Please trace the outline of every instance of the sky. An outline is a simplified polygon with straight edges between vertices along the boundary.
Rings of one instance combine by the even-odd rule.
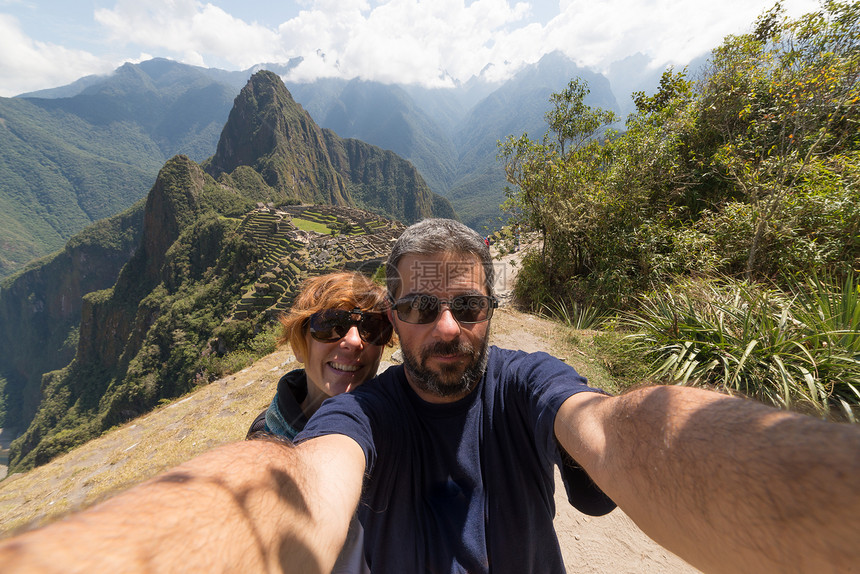
[[[481,74],[489,81],[502,81],[548,52],[560,50],[580,65],[604,73],[612,62],[640,52],[649,57],[654,68],[685,64],[720,44],[725,35],[749,32],[757,16],[774,4],[774,0],[299,0],[284,1],[224,0],[0,0],[0,96],[9,97],[25,92],[64,85],[88,74],[106,74],[125,63],[163,57],[194,65],[239,71],[266,62],[284,63],[300,55],[304,59],[286,79],[298,83],[326,76],[445,87]],[[796,16],[818,9],[816,0],[784,0],[788,15]]]

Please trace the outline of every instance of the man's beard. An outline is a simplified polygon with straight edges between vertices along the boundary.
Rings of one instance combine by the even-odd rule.
[[[485,371],[488,359],[488,338],[483,338],[480,349],[476,351],[475,347],[467,341],[460,339],[450,342],[439,342],[421,350],[420,359],[411,353],[405,346],[401,345],[404,366],[414,384],[421,390],[439,397],[464,396],[473,390]],[[437,354],[446,355],[456,354],[461,355],[469,355],[472,359],[461,374],[458,365],[442,365],[440,374],[431,370],[426,365],[428,359],[432,356]]]

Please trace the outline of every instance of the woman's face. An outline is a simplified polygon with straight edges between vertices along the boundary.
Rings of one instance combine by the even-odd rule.
[[[382,356],[383,346],[370,344],[360,338],[357,325],[352,324],[345,336],[336,341],[326,343],[314,339],[309,331],[305,334],[308,350],[306,357],[297,355],[297,360],[304,363],[308,384],[308,398],[303,404],[303,409],[312,413],[326,398],[353,390],[376,374]]]

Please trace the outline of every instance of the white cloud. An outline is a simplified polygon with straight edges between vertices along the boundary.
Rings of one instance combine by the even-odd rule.
[[[599,3],[586,0],[566,0],[561,3],[561,13],[546,26],[546,50],[559,49],[580,63],[604,72],[612,62],[637,52],[650,56],[657,65],[676,63],[684,64],[720,45],[726,35],[743,33],[751,29],[757,17],[773,4],[766,1],[754,2],[748,0],[692,1],[684,0],[616,0],[606,3]],[[789,14],[793,16],[816,10],[819,4],[814,0],[791,0],[785,3]]]
[[[386,81],[443,85],[452,78],[464,80],[480,72],[499,50],[503,50],[503,40],[507,26],[522,23],[530,8],[526,2],[511,3],[505,0],[476,0],[467,6],[464,0],[390,0],[371,8],[361,0],[345,3],[327,1],[314,3],[314,8],[302,12],[279,28],[285,52],[305,56],[306,60],[291,74],[291,80],[311,80],[318,75],[356,77]]]
[[[197,65],[229,65],[233,67],[245,68],[257,63],[283,59],[276,31],[256,23],[249,24],[232,16],[217,6],[192,0],[158,0],[143,2],[136,0],[119,0],[112,9],[100,9],[95,12],[95,20],[107,29],[111,42],[118,44],[134,44],[175,58],[186,63]]]
[[[528,22],[533,7],[528,3],[503,0],[477,0],[466,6],[465,0],[384,0],[371,7],[363,0],[344,2],[322,0],[304,4],[312,6],[278,28],[284,53],[305,56],[305,61],[289,77],[294,81],[308,81],[320,76],[362,77],[366,79],[443,85],[451,79],[464,81],[486,69],[485,78],[497,81],[507,78],[526,63],[534,63],[547,53],[559,49],[582,65],[605,71],[612,62],[641,51],[650,57],[655,67],[673,63],[685,64],[720,44],[727,34],[746,32],[761,12],[770,6],[769,0],[719,0],[645,0],[560,0],[558,14],[544,25]],[[817,9],[817,0],[787,0],[788,12],[794,16]]]
[[[361,0],[346,2],[316,2],[313,9],[301,11],[298,16],[280,25],[278,31],[284,51],[291,56],[301,56],[305,59],[294,72],[294,77],[300,81],[313,79],[317,77],[336,77],[348,75],[339,62],[343,46],[360,33],[360,27],[364,20],[363,12],[367,11],[369,6]]]
[[[9,15],[0,13],[0,78],[4,79],[0,85],[0,96],[9,97],[26,92],[69,83],[83,76],[96,73],[107,73],[115,67],[112,63],[105,62],[85,51],[68,49],[54,44],[34,41],[23,33],[17,20]]]
[[[136,61],[135,55],[150,54],[199,65],[241,70],[261,62],[283,62],[300,55],[305,61],[291,73],[291,81],[308,81],[320,77],[360,77],[377,81],[447,85],[453,80],[466,81],[477,73],[492,81],[500,81],[549,52],[559,49],[581,64],[602,71],[612,62],[638,52],[648,55],[654,66],[685,62],[719,45],[726,34],[749,30],[757,16],[771,5],[771,0],[576,0],[559,0],[555,18],[540,0],[295,0],[303,9],[287,22],[244,22],[217,5],[224,0],[117,0],[112,8],[95,10],[91,44],[95,50],[100,37],[108,38],[101,55],[29,39],[13,17],[0,15],[0,93],[4,95],[66,83],[86,74],[107,72],[124,61]],[[785,0],[790,15],[817,10],[817,0]],[[535,23],[531,16],[539,11],[545,24]]]

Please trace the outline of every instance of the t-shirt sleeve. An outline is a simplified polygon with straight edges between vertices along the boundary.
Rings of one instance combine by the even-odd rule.
[[[535,434],[536,447],[543,452],[556,464],[561,463],[558,453],[558,444],[555,437],[554,428],[555,417],[562,404],[570,397],[580,392],[591,392],[604,393],[600,389],[588,386],[586,379],[577,373],[573,368],[562,361],[546,353],[540,352],[535,353],[509,352],[502,368],[506,377],[513,377],[515,387],[528,407],[528,412]]]
[[[297,444],[312,438],[333,434],[341,434],[349,437],[356,441],[364,452],[367,466],[365,471],[370,472],[376,459],[376,452],[373,437],[368,405],[368,397],[364,394],[359,394],[359,389],[351,393],[344,393],[326,400],[319,409],[310,419],[303,430],[295,438],[293,443]]]
[[[556,439],[554,429],[555,418],[561,405],[571,396],[580,392],[606,393],[600,389],[588,386],[586,379],[577,373],[573,368],[562,361],[545,353],[517,353],[509,357],[504,368],[511,375],[515,377],[519,391],[524,393],[525,402],[529,405],[531,419],[534,426],[536,446],[554,463],[559,466],[569,502],[583,513],[596,516],[606,514],[615,508],[615,503],[601,491],[584,470],[563,449]]]

